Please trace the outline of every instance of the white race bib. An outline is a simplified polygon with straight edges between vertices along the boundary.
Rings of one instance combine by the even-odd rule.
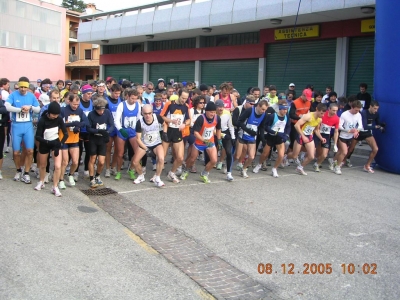
[[[68,123],[76,122],[80,122],[80,118],[79,115],[71,115],[69,116],[68,117]],[[71,132],[73,132],[74,127],[69,127]]]
[[[106,130],[107,128],[107,124],[103,123],[104,124],[98,124],[97,122],[96,127],[96,129],[102,130]]]
[[[330,134],[331,130],[331,126],[329,126],[325,124],[321,123],[321,125],[320,130],[321,134]]]
[[[59,133],[59,131],[58,127],[55,127],[47,129],[44,132],[44,139],[50,141],[54,140],[58,138],[59,138],[58,131]]]
[[[84,111],[84,113],[86,116],[87,117],[90,112],[91,111]]]
[[[16,113],[16,122],[26,122],[30,121],[30,112],[18,112],[20,113]]]
[[[135,129],[136,127],[136,117],[125,117],[124,120],[124,127],[126,128],[130,128]]]
[[[272,129],[273,131],[278,132],[284,132],[285,127],[287,122],[278,120],[274,125],[274,127]]]
[[[202,138],[207,140],[211,139],[212,135],[213,137],[214,131],[214,127],[210,127],[212,128],[204,128],[203,135],[202,133]]]
[[[143,141],[145,144],[146,145],[150,145],[154,143],[160,136],[160,135],[159,131],[152,131],[150,132],[146,132],[143,136]]]
[[[258,127],[257,125],[253,125],[247,124],[246,127],[256,132],[257,132]],[[242,132],[246,135],[248,135],[250,134],[246,132],[246,131]]]
[[[181,124],[182,124],[184,119],[184,115],[178,114],[171,114],[170,118],[172,119],[170,120],[177,120],[179,121],[175,124],[174,125],[171,121],[171,123],[169,123],[169,127],[174,128],[179,128]]]
[[[307,125],[303,130],[303,133],[306,135],[312,135],[313,132],[315,127]]]

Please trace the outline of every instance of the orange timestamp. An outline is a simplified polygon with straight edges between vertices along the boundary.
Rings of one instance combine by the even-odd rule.
[[[274,267],[272,263],[259,263],[257,268],[258,274],[286,274],[290,275],[299,274],[311,275],[318,274],[332,274],[334,270],[331,263],[304,263],[300,269],[296,267],[294,263],[282,264],[278,268]],[[364,274],[377,275],[377,263],[370,263],[356,264],[350,263],[348,264],[342,263],[339,270],[343,274]]]

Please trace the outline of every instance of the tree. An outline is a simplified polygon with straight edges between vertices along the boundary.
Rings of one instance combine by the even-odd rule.
[[[80,12],[85,12],[86,8],[86,4],[81,0],[63,0],[62,3],[62,7],[66,8],[69,10]]]

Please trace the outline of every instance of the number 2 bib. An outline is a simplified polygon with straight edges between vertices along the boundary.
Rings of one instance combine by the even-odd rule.
[[[145,144],[146,145],[150,145],[154,143],[160,136],[160,135],[159,131],[152,131],[150,132],[146,132],[143,136],[143,141]]]

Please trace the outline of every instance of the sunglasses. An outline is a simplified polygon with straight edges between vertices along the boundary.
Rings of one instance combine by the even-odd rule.
[[[199,104],[205,104],[205,102],[199,102]]]
[[[143,115],[151,115],[152,113],[153,112],[145,113],[143,111]]]

